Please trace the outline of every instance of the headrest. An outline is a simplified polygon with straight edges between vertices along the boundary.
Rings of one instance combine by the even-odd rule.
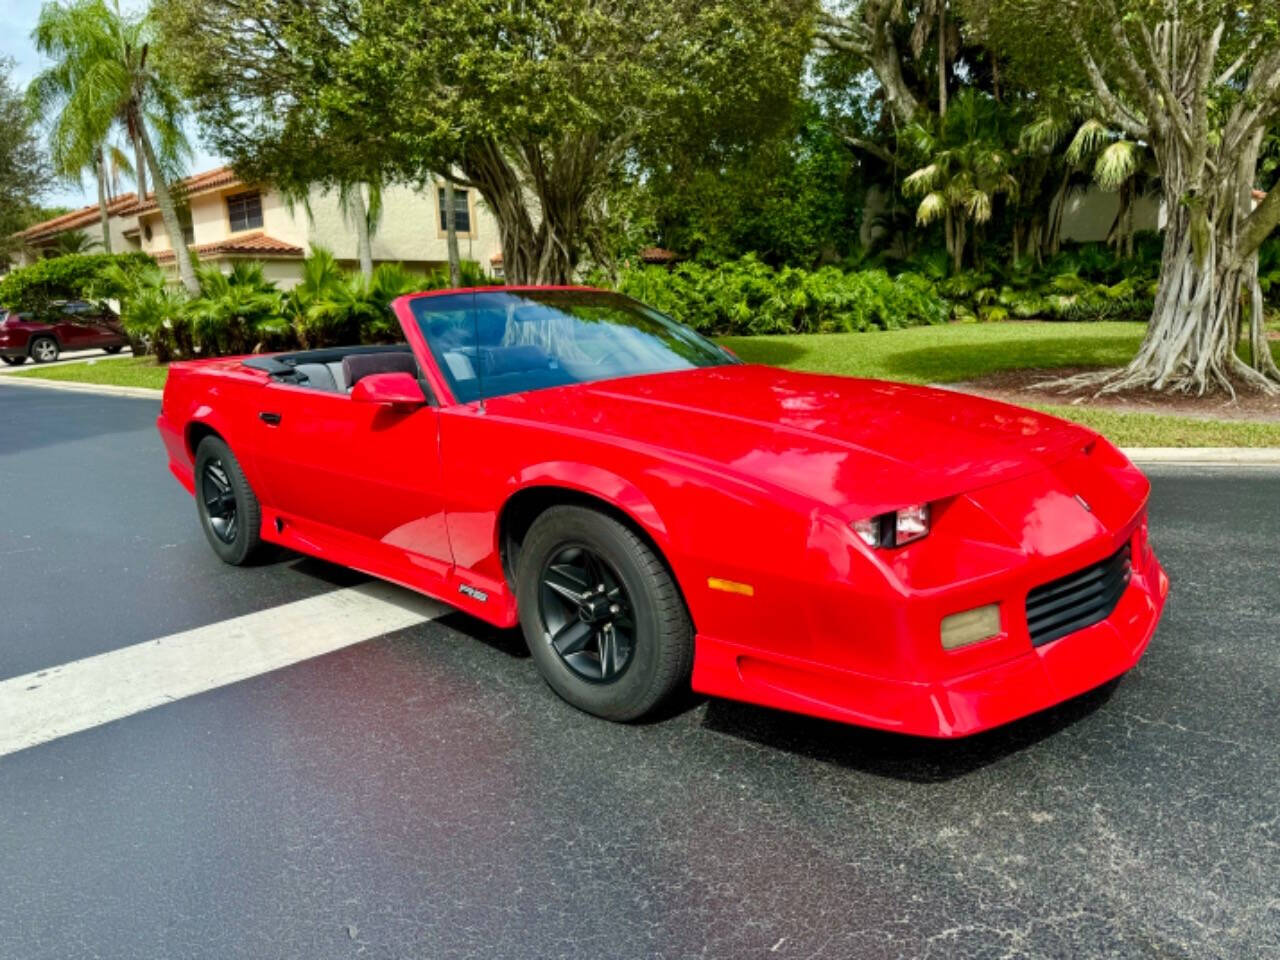
[[[360,379],[373,374],[397,372],[410,373],[416,377],[418,373],[416,361],[411,353],[402,351],[346,355],[343,359],[342,365],[347,387],[353,387]]]

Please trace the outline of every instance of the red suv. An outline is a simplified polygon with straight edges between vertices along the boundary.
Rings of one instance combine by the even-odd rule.
[[[32,315],[7,312],[0,308],[0,358],[7,365],[23,364],[29,357],[38,363],[56,360],[61,351],[100,348],[111,354],[117,353],[129,343],[117,316],[110,309],[81,301],[71,301],[57,305],[58,317],[48,322],[37,321]]]

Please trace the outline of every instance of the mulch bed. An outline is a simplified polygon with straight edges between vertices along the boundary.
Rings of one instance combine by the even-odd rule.
[[[1042,386],[1046,382],[1084,372],[1081,368],[1006,371],[988,375],[975,380],[947,385],[952,388],[1016,404],[1038,403],[1087,406],[1092,409],[1177,415],[1209,420],[1280,421],[1280,396],[1269,396],[1256,391],[1239,389],[1234,402],[1222,394],[1199,397],[1192,395],[1158,393],[1149,389],[1128,390],[1095,397],[1096,388],[1067,392],[1059,388],[1047,389]]]

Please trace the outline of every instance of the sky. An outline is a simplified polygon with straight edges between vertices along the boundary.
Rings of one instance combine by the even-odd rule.
[[[41,5],[41,0],[0,0],[0,58],[11,58],[15,63],[13,78],[15,85],[23,86],[46,65],[34,47],[30,35],[35,25]],[[96,203],[96,189],[86,176],[83,187],[73,184],[56,185],[43,200],[44,205],[76,207]],[[223,161],[201,144],[195,124],[191,123],[187,132],[195,153],[189,172],[193,173],[219,166]],[[123,0],[121,5],[126,11],[139,9],[145,5],[135,0]],[[133,183],[121,182],[120,190],[126,192],[134,188]]]

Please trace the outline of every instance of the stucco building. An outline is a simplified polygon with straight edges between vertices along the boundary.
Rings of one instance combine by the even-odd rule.
[[[304,257],[315,247],[327,248],[342,265],[353,269],[358,265],[356,234],[334,192],[313,188],[307,203],[287,204],[280,191],[268,185],[245,183],[227,166],[194,175],[175,185],[186,242],[204,265],[217,265],[228,270],[237,259],[262,262],[266,275],[285,290],[299,282]],[[384,189],[382,216],[371,243],[374,262],[396,262],[422,272],[447,266],[443,187],[437,184],[423,190],[398,185]],[[141,250],[151,255],[165,268],[176,272],[174,255],[153,193],[142,199],[131,193],[115,197],[108,206],[113,251]],[[474,190],[455,189],[456,220],[461,258],[477,261],[487,273],[501,273],[501,243],[497,223]],[[18,266],[51,254],[58,235],[80,229],[97,241],[101,238],[98,206],[92,205],[30,227],[16,236],[23,247],[13,259]]]

